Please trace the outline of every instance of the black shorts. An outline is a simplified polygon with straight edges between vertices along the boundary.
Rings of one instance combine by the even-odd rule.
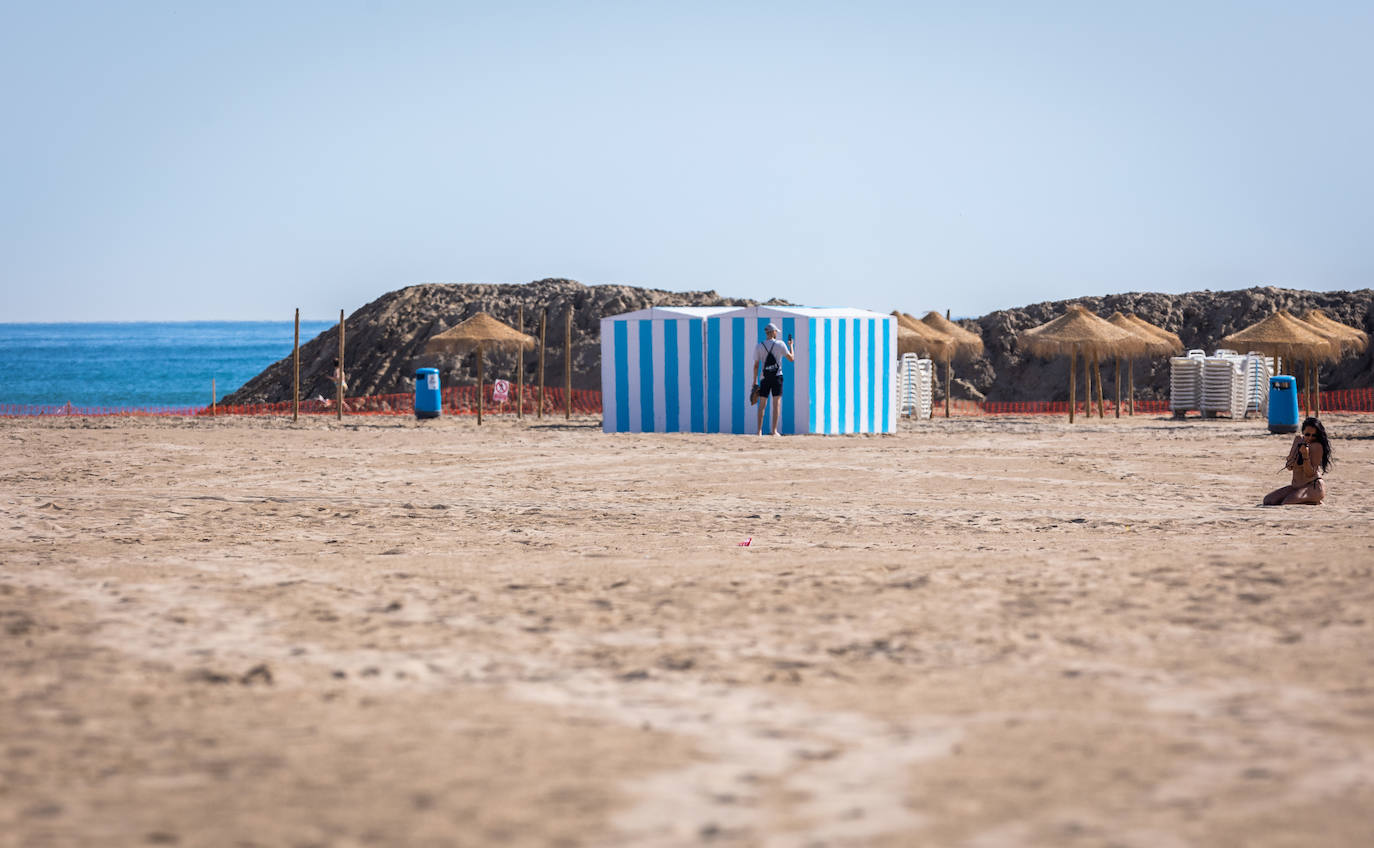
[[[783,376],[780,374],[772,377],[764,376],[761,380],[759,386],[759,395],[762,397],[766,396],[781,397],[783,393]]]

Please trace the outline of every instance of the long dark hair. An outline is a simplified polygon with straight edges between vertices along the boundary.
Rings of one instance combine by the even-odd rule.
[[[1316,431],[1315,442],[1321,445],[1323,449],[1322,453],[1321,466],[1323,472],[1328,471],[1332,456],[1331,448],[1324,425],[1315,417],[1308,417],[1303,421],[1300,432],[1310,427]]]

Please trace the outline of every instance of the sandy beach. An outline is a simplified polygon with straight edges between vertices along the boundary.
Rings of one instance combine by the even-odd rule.
[[[995,418],[903,422],[897,436],[764,438],[708,435],[603,435],[598,420],[346,419],[98,419],[0,420],[0,846],[1010,846],[1371,846],[1374,833],[1374,415],[1329,417],[1335,460],[1322,507],[1260,508],[1262,494],[1287,482],[1281,463],[1290,437],[1268,435],[1261,420]]]

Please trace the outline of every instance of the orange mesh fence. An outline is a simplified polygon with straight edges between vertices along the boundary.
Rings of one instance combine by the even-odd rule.
[[[0,418],[67,416],[83,417],[122,416],[146,417],[166,416],[255,415],[291,415],[292,405],[290,401],[272,403],[237,405],[219,405],[215,408],[165,406],[132,408],[103,406],[0,404]],[[1068,401],[1025,401],[1005,402],[952,400],[951,416],[1026,415],[1068,415]],[[414,393],[397,393],[344,399],[344,413],[352,415],[414,415]],[[1374,412],[1374,387],[1326,391],[1320,393],[1322,413]],[[507,401],[494,401],[489,385],[483,415],[514,415],[522,401],[525,415],[535,415],[538,407],[538,387],[526,387],[523,396],[518,398],[516,387],[512,386]],[[442,413],[452,415],[476,414],[476,386],[454,386],[442,390]],[[599,390],[575,390],[571,394],[573,412],[582,415],[601,414],[602,396]],[[544,414],[551,416],[564,412],[565,396],[562,388],[545,387]],[[335,414],[333,399],[300,401],[300,414]],[[1169,414],[1168,400],[1136,400],[1135,414]],[[943,402],[935,402],[932,413],[936,417],[943,417]],[[1106,401],[1106,414],[1115,416],[1115,403]],[[1077,406],[1079,414],[1088,414],[1081,399]],[[1122,415],[1127,414],[1129,406],[1123,402]]]

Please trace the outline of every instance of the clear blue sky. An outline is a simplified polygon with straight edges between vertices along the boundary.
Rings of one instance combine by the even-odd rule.
[[[1263,284],[1323,290],[1374,286],[1374,3],[1185,3],[762,3],[0,2],[0,243],[1,321],[235,319],[328,317],[415,282],[523,282],[547,276],[803,302],[971,315],[1045,299],[1136,290],[1231,289]]]

